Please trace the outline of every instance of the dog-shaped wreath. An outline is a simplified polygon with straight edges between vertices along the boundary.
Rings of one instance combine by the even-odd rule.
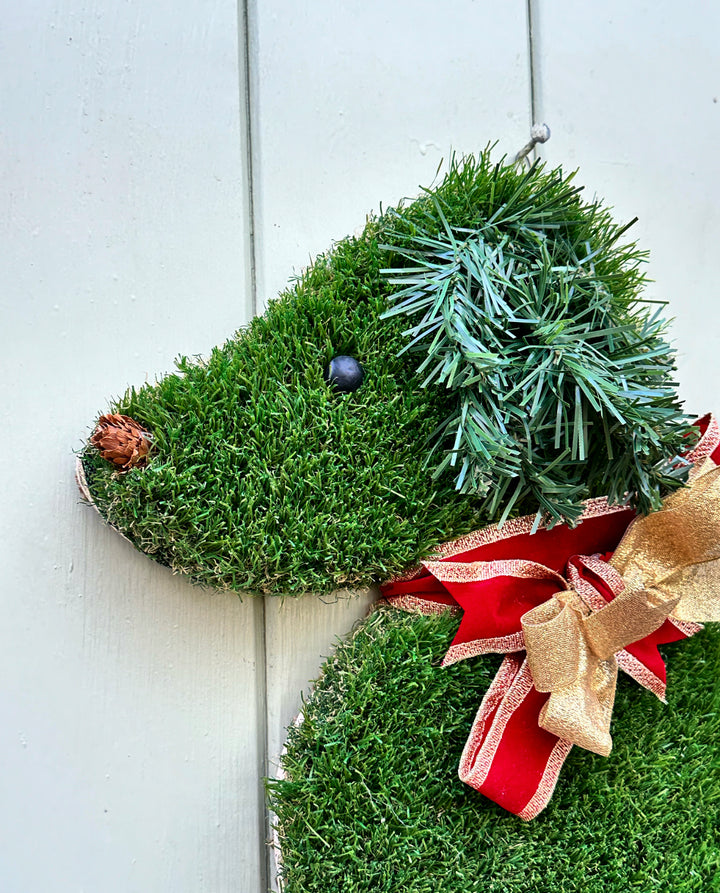
[[[286,891],[327,890],[569,889],[575,875],[593,890],[588,859],[604,861],[618,877],[641,876],[648,854],[671,849],[682,877],[707,873],[720,802],[703,783],[703,767],[717,764],[716,641],[708,630],[679,651],[672,682],[682,699],[663,709],[621,686],[615,715],[621,743],[605,763],[587,751],[608,755],[618,668],[664,699],[666,671],[657,646],[698,633],[698,621],[720,619],[718,576],[720,429],[710,416],[693,425],[679,405],[664,321],[642,300],[642,255],[599,202],[584,203],[572,176],[536,165],[525,171],[485,153],[452,161],[444,179],[413,202],[369,219],[362,235],[337,243],[256,319],[203,362],[179,361],[177,373],[127,394],[101,416],[79,462],[81,487],[107,521],[150,556],[197,582],[240,592],[291,595],[383,583],[384,602],[326,664],[301,722],[290,733],[282,778],[271,784]],[[547,805],[574,742],[571,773],[540,820],[524,825]],[[677,824],[693,827],[694,846],[678,843]],[[481,654],[507,653],[499,668]]]

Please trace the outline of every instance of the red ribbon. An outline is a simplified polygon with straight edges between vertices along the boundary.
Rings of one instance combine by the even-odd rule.
[[[604,498],[587,502],[581,524],[573,528],[562,525],[532,533],[533,516],[510,520],[501,527],[489,527],[438,548],[436,560],[426,562],[408,574],[384,584],[381,591],[388,602],[399,609],[428,614],[453,609],[462,612],[461,623],[442,665],[489,652],[507,654],[480,706],[460,760],[460,778],[504,808],[524,819],[532,819],[547,805],[572,744],[539,727],[538,716],[549,695],[536,691],[526,660],[520,618],[570,584],[593,610],[600,608],[620,592],[624,583],[608,561],[635,514],[631,509],[608,505]],[[701,626],[669,619],[657,631],[617,653],[619,667],[664,701],[666,670],[657,646],[691,637]],[[687,459],[696,463],[708,457],[720,465],[720,425],[710,414],[698,422],[702,438]]]

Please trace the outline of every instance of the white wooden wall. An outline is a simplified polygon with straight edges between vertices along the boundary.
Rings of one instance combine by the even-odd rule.
[[[153,1],[34,0],[5,6],[0,36],[0,280],[2,284],[2,622],[0,626],[0,808],[0,889],[9,893],[227,893],[264,893],[268,883],[261,776],[274,763],[304,687],[333,643],[366,609],[368,600],[246,600],[198,591],[137,553],[77,501],[72,454],[109,396],[169,370],[177,353],[203,354],[247,320],[314,253],[361,225],[367,210],[417,192],[452,148],[471,151],[496,138],[510,152],[524,144],[532,118],[549,122],[554,134],[542,153],[554,163],[582,167],[582,178],[615,206],[619,217],[641,216],[637,232],[652,253],[653,295],[671,298],[681,365],[681,388],[691,410],[719,409],[714,380],[720,373],[720,314],[717,301],[720,112],[719,7],[709,2],[621,2],[417,0],[294,3],[269,0],[246,7],[227,0]]]

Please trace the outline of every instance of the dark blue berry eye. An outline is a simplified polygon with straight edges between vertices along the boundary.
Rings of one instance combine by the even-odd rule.
[[[353,357],[341,355],[333,358],[325,371],[325,379],[337,392],[348,393],[357,390],[363,382],[364,374],[362,367],[358,361]]]

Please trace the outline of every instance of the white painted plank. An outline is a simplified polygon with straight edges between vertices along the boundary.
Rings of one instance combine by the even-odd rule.
[[[10,893],[258,891],[261,865],[258,718],[263,710],[255,641],[261,637],[259,604],[200,592],[136,552],[77,501],[73,451],[110,395],[168,371],[177,352],[203,353],[246,320],[246,271],[236,4],[227,2],[38,2],[6,8],[0,40],[0,144],[3,418],[0,540],[4,575],[0,637],[3,783],[0,787],[2,888]]]
[[[414,194],[432,181],[439,163],[452,149],[468,153],[499,139],[499,151],[514,152],[527,141],[530,114],[526,3],[454,0],[439,4],[430,0],[353,0],[341,4],[326,0],[305,4],[271,0],[257,4],[253,26],[253,123],[259,296],[267,301],[285,285],[292,270],[306,266],[310,258],[363,224],[367,213]]]
[[[720,305],[717,299],[717,245],[720,234],[720,162],[716,148],[720,139],[720,63],[716,41],[720,28],[720,6],[700,0],[679,4],[664,0],[653,3],[611,1],[590,6],[565,0],[534,4],[535,56],[537,63],[538,116],[549,123],[554,135],[542,150],[543,156],[570,169],[580,167],[580,180],[615,207],[618,219],[641,218],[632,232],[651,253],[649,296],[670,300],[670,314],[677,318],[672,330],[678,347],[681,391],[689,411],[699,413],[719,408],[716,383],[720,370]]]
[[[284,285],[293,269],[304,267],[311,256],[362,225],[369,210],[388,205],[432,182],[440,160],[453,148],[462,152],[475,151],[498,138],[501,151],[516,152],[527,140],[530,123],[526,9],[525,2],[496,3],[453,0],[440,6],[428,0],[382,3],[376,0],[338,4],[324,0],[304,6],[280,2],[258,3],[253,31],[255,77],[252,82],[256,224],[259,295],[267,300]],[[300,697],[335,641],[366,613],[369,599],[326,603],[311,596],[299,601],[266,598],[268,722],[269,766],[275,766],[288,726],[300,708]]]
[[[268,753],[268,775],[275,776],[279,768],[278,758],[283,746],[286,728],[296,717],[301,708],[302,698],[309,694],[323,660],[331,654],[333,645],[339,636],[351,629],[358,620],[366,615],[379,594],[377,588],[345,592],[323,597],[311,594],[296,598],[266,598],[266,640],[267,654],[269,730]]]

